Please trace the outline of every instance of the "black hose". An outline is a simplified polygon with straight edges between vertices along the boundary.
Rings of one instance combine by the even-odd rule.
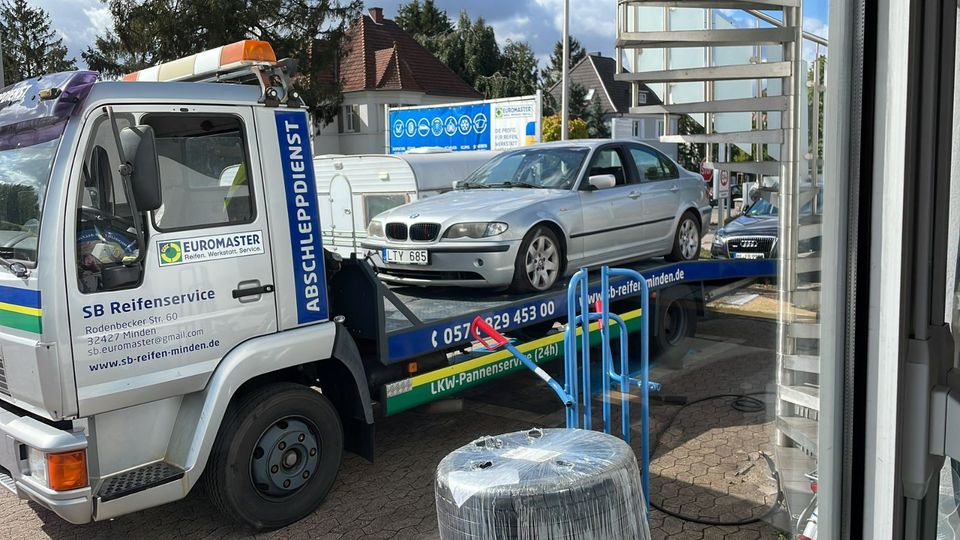
[[[722,394],[714,395],[687,402],[683,398],[667,397],[659,399],[665,403],[679,405],[679,407],[658,435],[650,450],[650,454],[652,457],[660,443],[663,434],[667,432],[684,409],[693,405],[712,400],[727,398],[733,398],[729,405],[735,410],[746,413],[763,412],[766,408],[766,403],[753,396],[762,395],[770,395],[774,392],[757,392],[746,394]],[[761,453],[765,460],[772,476],[776,482],[778,493],[777,499],[771,507],[760,516],[736,521],[718,521],[688,516],[669,510],[654,502],[651,496],[650,505],[657,510],[667,515],[684,521],[711,526],[739,526],[755,523],[769,518],[782,508],[785,497],[782,487],[780,475],[776,470],[772,460],[765,453]]]

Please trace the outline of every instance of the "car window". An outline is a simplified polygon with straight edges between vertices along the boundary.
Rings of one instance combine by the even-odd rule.
[[[589,171],[589,176],[612,174],[616,179],[616,186],[627,185],[628,176],[624,167],[619,150],[615,148],[605,148],[596,152]]]
[[[460,184],[464,188],[495,187],[519,187],[557,189],[570,189],[575,182],[588,151],[585,147],[560,147],[558,148],[536,148],[520,150],[498,156],[484,164]]]
[[[678,171],[676,165],[668,158],[662,154],[651,149],[641,147],[631,146],[630,151],[631,156],[643,181],[653,181],[675,179],[678,177]]]

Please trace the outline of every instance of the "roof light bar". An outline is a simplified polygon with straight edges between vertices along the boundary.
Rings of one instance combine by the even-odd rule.
[[[269,42],[254,40],[244,40],[148,68],[124,75],[122,80],[129,81],[174,81],[195,80],[215,77],[216,75],[259,64],[277,62],[276,56]]]

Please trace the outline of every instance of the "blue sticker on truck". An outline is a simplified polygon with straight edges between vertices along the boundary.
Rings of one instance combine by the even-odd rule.
[[[301,111],[277,111],[275,115],[285,187],[294,279],[298,313],[298,325],[326,320],[328,316],[328,304],[320,223],[307,115]]]

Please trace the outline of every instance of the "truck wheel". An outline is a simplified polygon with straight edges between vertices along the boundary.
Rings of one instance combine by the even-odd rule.
[[[541,225],[533,228],[524,239],[520,246],[516,261],[513,280],[509,288],[511,292],[545,291],[553,287],[559,279],[562,268],[564,254],[555,233],[548,227]]]
[[[656,362],[667,367],[676,368],[682,368],[682,362],[689,349],[688,340],[695,335],[697,323],[697,311],[695,302],[691,297],[691,290],[685,286],[674,286],[659,293],[659,297],[656,303],[656,319],[650,339],[650,356],[651,362]]]
[[[673,248],[670,254],[665,257],[668,261],[686,261],[695,260],[699,258],[701,247],[701,233],[700,226],[695,216],[692,212],[688,211],[682,215],[676,229]]]
[[[343,432],[338,413],[328,399],[315,390],[294,383],[277,383],[252,391],[229,406],[213,447],[204,476],[205,488],[214,505],[223,513],[258,530],[276,529],[298,521],[315,510],[330,490],[336,477],[343,455]]]

